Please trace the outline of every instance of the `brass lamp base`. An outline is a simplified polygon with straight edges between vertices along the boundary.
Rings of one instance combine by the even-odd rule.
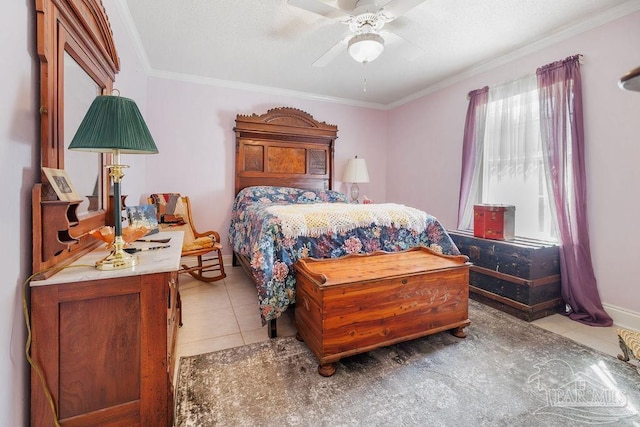
[[[130,254],[124,251],[124,241],[121,236],[115,236],[114,248],[110,255],[96,262],[96,269],[101,270],[113,270],[131,268],[138,264],[138,257]]]
[[[101,260],[96,262],[95,267],[99,270],[111,270],[124,269],[133,267],[138,264],[138,257],[127,253],[123,251],[121,252],[115,252],[115,251],[105,258]]]

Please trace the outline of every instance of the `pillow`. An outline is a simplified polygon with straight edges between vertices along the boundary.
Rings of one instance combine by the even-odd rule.
[[[272,186],[255,186],[242,189],[236,197],[234,204],[234,210],[242,210],[254,203],[267,204],[300,203],[318,203],[322,202],[327,203],[348,203],[348,199],[346,195],[337,191],[329,190],[319,190]]]

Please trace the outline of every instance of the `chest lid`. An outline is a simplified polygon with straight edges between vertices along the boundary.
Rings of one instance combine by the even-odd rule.
[[[499,204],[478,204],[474,205],[474,210],[477,211],[502,212],[507,211],[515,211],[515,206],[513,205]]]
[[[296,264],[297,272],[306,276],[322,286],[333,286],[370,280],[412,275],[433,271],[438,271],[469,266],[468,257],[464,255],[453,256],[440,254],[424,247],[416,247],[404,251],[396,252],[377,252],[369,254],[353,254],[338,258],[323,259],[309,258],[300,259]]]

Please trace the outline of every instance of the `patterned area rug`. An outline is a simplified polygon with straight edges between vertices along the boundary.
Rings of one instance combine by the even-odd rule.
[[[181,359],[176,394],[176,426],[265,426],[296,425],[303,426],[418,425],[441,426],[574,426],[595,425],[640,426],[640,377],[633,366],[471,300],[467,339],[459,339],[446,332],[343,359],[332,377],[324,378],[317,373],[317,361],[305,345],[292,337],[274,339],[269,341]]]

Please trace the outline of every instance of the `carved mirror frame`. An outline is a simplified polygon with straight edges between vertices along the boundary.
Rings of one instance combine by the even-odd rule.
[[[120,67],[109,22],[101,0],[35,0],[37,23],[37,48],[40,66],[41,167],[65,169],[65,61],[65,57],[74,59],[78,66],[96,83],[97,92],[111,93],[116,74]],[[36,272],[70,262],[97,246],[100,242],[89,235],[89,231],[109,223],[110,200],[108,194],[109,178],[103,166],[110,160],[107,155],[99,155],[96,161],[96,177],[88,178],[94,181],[98,200],[95,208],[79,215],[75,211],[76,207],[60,201],[42,173],[41,182],[33,187],[33,270]],[[92,161],[91,155],[87,154],[87,163]],[[48,277],[51,273],[42,275]]]

